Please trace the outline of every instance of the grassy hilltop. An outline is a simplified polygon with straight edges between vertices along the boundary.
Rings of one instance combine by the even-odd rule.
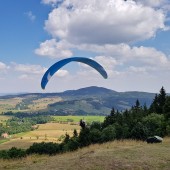
[[[158,169],[169,170],[170,166],[170,138],[165,138],[162,144],[148,144],[145,142],[140,142],[129,140],[109,142],[101,145],[97,144],[78,150],[74,152],[67,153],[54,156],[36,155],[29,156],[20,160],[0,160],[0,169],[11,169],[33,170],[42,169],[40,170],[53,169],[64,170],[68,170],[72,169],[77,170],[81,169],[86,170],[137,170],[141,169],[150,170],[154,170]]]

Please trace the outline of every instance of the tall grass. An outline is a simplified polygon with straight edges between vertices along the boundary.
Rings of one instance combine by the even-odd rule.
[[[40,155],[42,156],[36,155],[29,156],[20,160],[0,160],[0,169],[21,169],[25,170],[29,169],[34,170],[39,169],[43,170],[47,169],[70,170],[70,169],[79,170],[79,169],[86,170],[146,170],[169,170],[170,166],[170,138],[164,138],[163,143],[153,144],[148,144],[145,142],[143,142],[132,140],[115,141],[102,144],[98,144],[92,145],[88,147],[80,149],[76,151],[49,157],[50,156]]]

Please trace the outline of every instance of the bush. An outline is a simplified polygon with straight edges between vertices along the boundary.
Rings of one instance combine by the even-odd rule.
[[[0,158],[3,159],[9,159],[8,151],[6,150],[1,150],[0,153]]]
[[[62,146],[61,148],[60,144],[55,143],[51,142],[47,143],[43,142],[39,143],[35,143],[27,149],[27,153],[30,154],[34,153],[37,154],[45,154],[52,155],[62,152]]]
[[[64,145],[64,151],[67,151],[65,152],[69,151],[73,151],[78,149],[80,144],[79,143],[76,138],[72,138],[67,142],[68,143]]]
[[[26,151],[22,149],[18,149],[14,147],[12,147],[12,148],[8,150],[4,150],[0,151],[0,158],[6,159],[10,159],[13,158],[11,159],[15,158],[13,159],[17,158],[21,158],[26,156]]]
[[[167,125],[166,128],[166,132],[169,137],[170,135],[170,125]]]
[[[93,143],[98,143],[99,142],[101,137],[101,133],[100,130],[96,129],[92,129],[89,134],[89,138],[91,142],[91,143],[95,144]]]
[[[153,135],[163,136],[161,137],[165,136],[166,132],[166,127],[164,115],[161,115],[153,113],[147,116],[142,119],[142,122],[148,130],[148,136],[155,136]]]
[[[89,128],[83,128],[85,129],[81,129],[78,139],[79,144],[80,142],[80,147],[82,147],[90,145],[91,143],[89,136],[90,131]]]
[[[115,139],[116,135],[115,127],[111,125],[107,126],[106,129],[105,127],[101,133],[101,140],[100,141],[102,142],[106,142],[111,141]]]
[[[127,124],[119,125],[121,124],[115,123],[114,126],[115,126],[116,134],[116,139],[122,139],[129,138],[130,133],[129,132],[129,128]]]
[[[96,129],[101,130],[102,128],[102,124],[99,122],[92,122],[91,126],[90,127],[90,131],[92,129]]]
[[[131,132],[131,138],[133,139],[142,140],[146,140],[146,139],[148,135],[148,131],[147,127],[146,127],[140,122],[138,122],[133,128]]]

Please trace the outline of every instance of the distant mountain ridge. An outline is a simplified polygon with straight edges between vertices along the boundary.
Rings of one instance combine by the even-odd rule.
[[[69,90],[62,93],[65,95],[86,95],[97,94],[106,93],[104,94],[112,93],[116,93],[118,92],[102,87],[90,86],[92,87],[87,87],[76,90]]]
[[[42,110],[38,110],[41,112],[46,112],[59,115],[69,115],[67,114],[75,115],[79,115],[77,114],[84,115],[86,114],[91,115],[108,115],[113,107],[116,109],[121,111],[127,109],[131,108],[135,103],[137,99],[138,99],[141,105],[145,104],[149,107],[155,95],[155,93],[142,92],[135,91],[127,92],[118,92],[102,87],[90,86],[92,87],[79,88],[81,89],[73,90],[68,90],[63,92],[57,93],[30,93],[14,95],[0,96],[0,99],[8,99],[17,98],[17,97],[22,99],[22,106],[23,104],[25,109],[28,106],[35,103],[36,100],[44,99],[49,98],[55,98],[60,97],[62,100],[55,102],[48,103],[47,108]]]

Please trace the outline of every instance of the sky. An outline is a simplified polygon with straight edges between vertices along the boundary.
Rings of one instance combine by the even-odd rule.
[[[40,92],[44,93],[51,92],[58,92],[92,86],[96,86],[108,88],[117,91],[141,91],[158,93],[162,86],[165,88],[166,92],[170,93],[170,0],[164,0],[82,0],[84,1],[76,0],[0,0],[0,93]],[[41,90],[41,80],[45,72],[50,66],[58,61],[70,57],[85,57],[90,58],[96,61],[104,67],[108,74],[108,79],[104,79],[98,72],[86,65],[77,63],[70,63],[59,70],[51,79],[47,85],[45,90]]]

